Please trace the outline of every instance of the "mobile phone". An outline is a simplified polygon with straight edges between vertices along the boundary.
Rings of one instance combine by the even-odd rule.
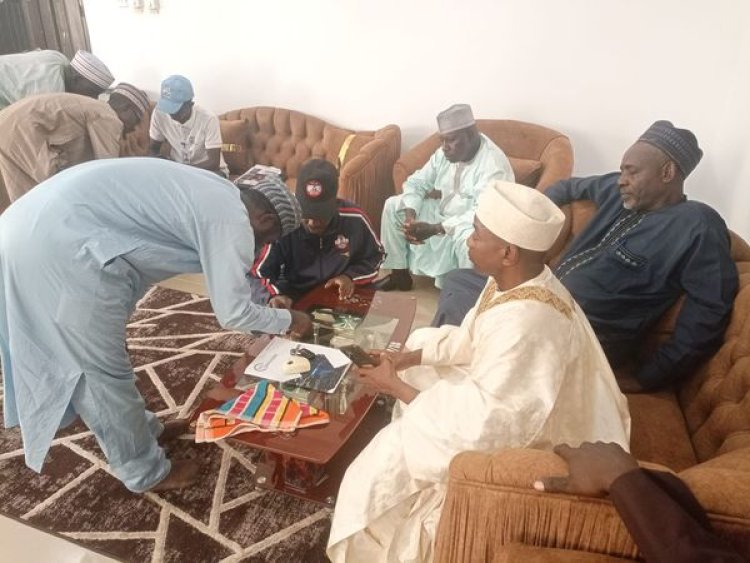
[[[348,345],[340,348],[341,352],[342,352],[359,367],[370,366],[376,366],[380,363],[378,357],[368,353],[358,345]]]

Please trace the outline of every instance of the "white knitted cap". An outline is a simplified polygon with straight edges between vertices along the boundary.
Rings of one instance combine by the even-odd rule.
[[[440,133],[445,134],[467,128],[475,124],[471,107],[467,104],[455,104],[439,113],[437,117],[438,128]]]
[[[114,77],[105,64],[97,57],[90,52],[78,50],[70,63],[71,67],[77,71],[82,76],[92,83],[102,88],[103,90],[109,88],[114,81]]]
[[[483,225],[498,237],[509,243],[528,250],[543,252],[552,247],[562,228],[565,220],[564,214],[549,198],[532,188],[509,182],[495,180],[488,185],[479,197],[476,216]]]

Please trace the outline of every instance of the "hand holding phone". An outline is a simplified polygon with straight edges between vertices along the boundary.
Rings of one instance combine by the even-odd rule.
[[[342,352],[359,367],[370,366],[377,366],[380,360],[378,356],[368,353],[358,345],[348,345],[340,348],[341,352]]]

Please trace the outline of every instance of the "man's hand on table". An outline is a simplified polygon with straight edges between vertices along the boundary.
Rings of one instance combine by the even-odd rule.
[[[312,332],[313,325],[311,316],[306,313],[300,312],[302,311],[291,310],[292,321],[289,328],[289,335],[294,339],[298,339],[303,337]]]
[[[569,477],[548,477],[534,483],[534,489],[552,492],[560,492],[593,496],[603,496],[607,494],[613,482],[619,477],[639,467],[635,459],[616,443],[592,442],[584,442],[579,448],[573,448],[565,444],[555,446],[554,451],[568,462],[569,468]]]
[[[288,296],[284,295],[276,295],[270,299],[268,304],[270,308],[283,309],[291,309],[293,302],[292,298]]]
[[[359,375],[362,382],[379,392],[385,393],[408,404],[419,394],[418,390],[401,380],[396,373],[396,369],[393,358],[388,354],[381,354],[381,360],[379,365],[375,367],[363,367],[359,368]]]
[[[324,287],[329,288],[334,286],[338,286],[339,300],[347,300],[353,295],[355,286],[351,278],[343,274],[328,280]]]

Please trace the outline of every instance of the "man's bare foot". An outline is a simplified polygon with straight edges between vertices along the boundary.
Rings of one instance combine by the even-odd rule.
[[[161,481],[149,490],[149,492],[157,492],[183,488],[191,486],[197,481],[201,467],[196,462],[189,460],[179,460],[177,461],[172,461],[170,473]]]
[[[189,419],[178,419],[165,422],[163,430],[158,439],[159,444],[161,445],[182,435],[189,432]]]

